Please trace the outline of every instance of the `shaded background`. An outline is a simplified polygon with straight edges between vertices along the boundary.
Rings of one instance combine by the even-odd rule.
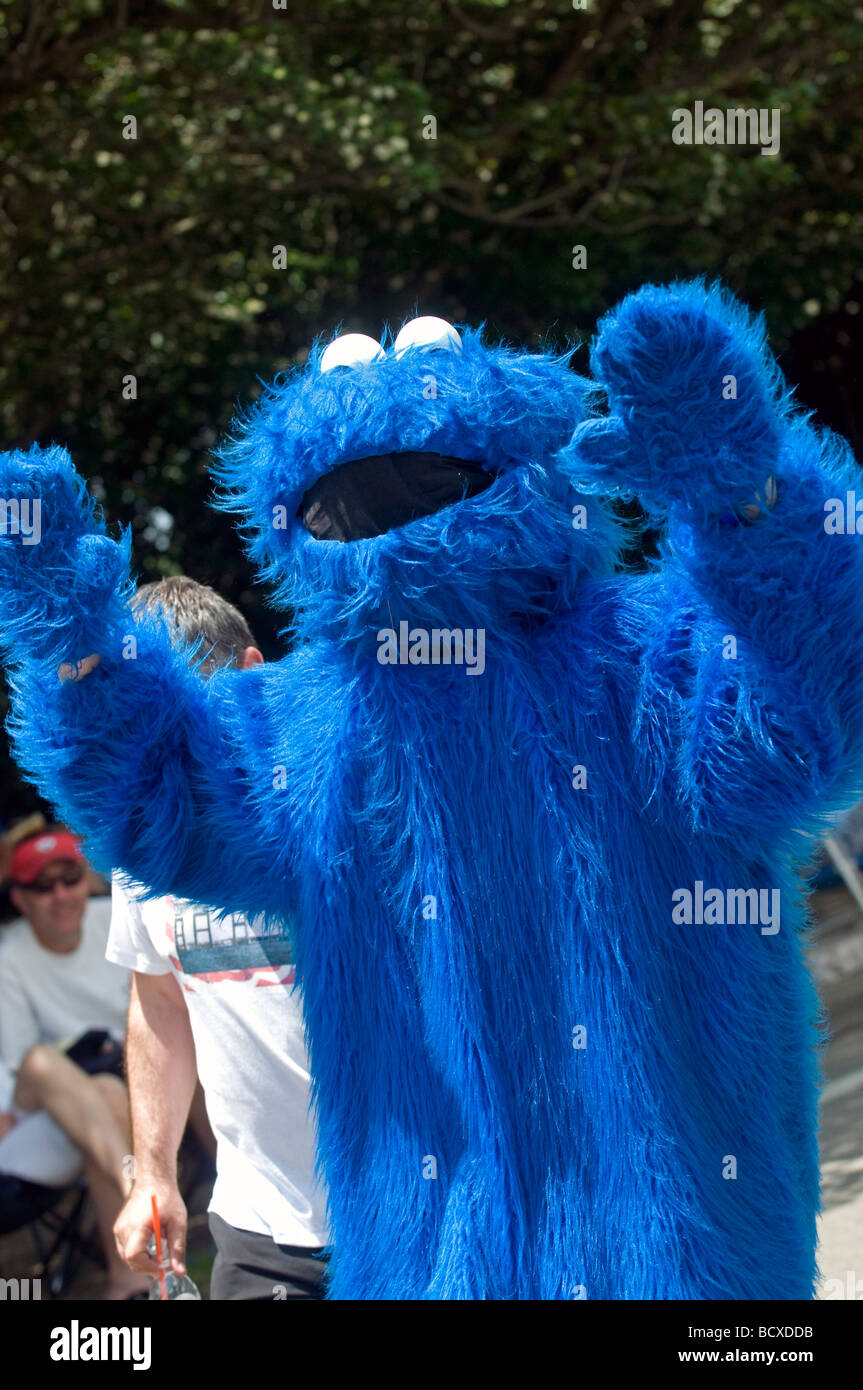
[[[488,325],[491,334],[532,346],[590,338],[598,315],[643,280],[715,273],[767,316],[773,345],[802,399],[863,451],[860,399],[863,287],[859,83],[863,11],[844,0],[754,5],[730,0],[489,0],[426,0],[315,0],[313,7],[274,8],[274,1],[0,0],[0,448],[65,443],[112,521],[131,525],[141,578],[184,570],[241,604],[268,655],[277,654],[280,621],[253,580],[230,523],[208,508],[207,452],[235,411],[277,370],[303,361],[314,335],[343,327],[373,334],[417,311]],[[782,150],[772,159],[752,147],[674,146],[671,111],[695,103],[780,109]],[[35,793],[21,786],[4,746],[0,751],[0,822],[36,805]],[[572,269],[575,245],[586,246],[587,269]],[[137,380],[137,399],[123,399],[123,378]],[[273,269],[275,246],[285,247],[285,267]],[[131,115],[138,138],[123,138]]]

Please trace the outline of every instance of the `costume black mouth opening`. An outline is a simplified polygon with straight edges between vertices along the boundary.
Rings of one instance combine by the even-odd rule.
[[[479,464],[432,452],[399,452],[366,457],[346,462],[320,477],[302,497],[298,514],[309,533],[317,539],[347,542],[379,536],[391,529],[432,514],[448,506],[483,492],[495,481],[497,474],[487,471]]]

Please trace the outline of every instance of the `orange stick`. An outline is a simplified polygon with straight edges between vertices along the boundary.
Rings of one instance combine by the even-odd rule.
[[[167,1301],[168,1297],[165,1273],[162,1264],[162,1244],[160,1219],[156,1197],[154,1193],[151,1197],[154,1233],[159,1267],[159,1279],[161,1291],[161,1299]]]

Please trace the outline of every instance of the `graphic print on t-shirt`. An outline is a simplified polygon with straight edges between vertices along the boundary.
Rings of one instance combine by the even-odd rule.
[[[241,913],[222,913],[169,897],[164,900],[168,917],[165,927],[173,948],[172,959],[176,969],[184,974],[210,983],[253,980],[257,986],[270,984],[293,985],[295,977],[293,945],[290,924],[284,921],[271,931],[253,924]]]

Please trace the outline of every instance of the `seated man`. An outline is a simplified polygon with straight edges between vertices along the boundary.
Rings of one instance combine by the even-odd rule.
[[[9,864],[10,896],[22,919],[3,929],[0,939],[0,1061],[7,1086],[0,1096],[0,1173],[51,1186],[66,1186],[84,1168],[97,1217],[108,1267],[107,1298],[126,1298],[145,1288],[148,1281],[131,1273],[119,1257],[110,1231],[130,1184],[125,1161],[130,1151],[128,1103],[124,1082],[112,1074],[89,1075],[63,1051],[89,1034],[104,1033],[118,1045],[123,1040],[129,984],[128,972],[104,960],[110,917],[110,899],[92,898],[89,870],[76,838],[61,826],[42,827],[14,844]],[[94,1065],[105,1066],[110,1059],[98,1057]]]

